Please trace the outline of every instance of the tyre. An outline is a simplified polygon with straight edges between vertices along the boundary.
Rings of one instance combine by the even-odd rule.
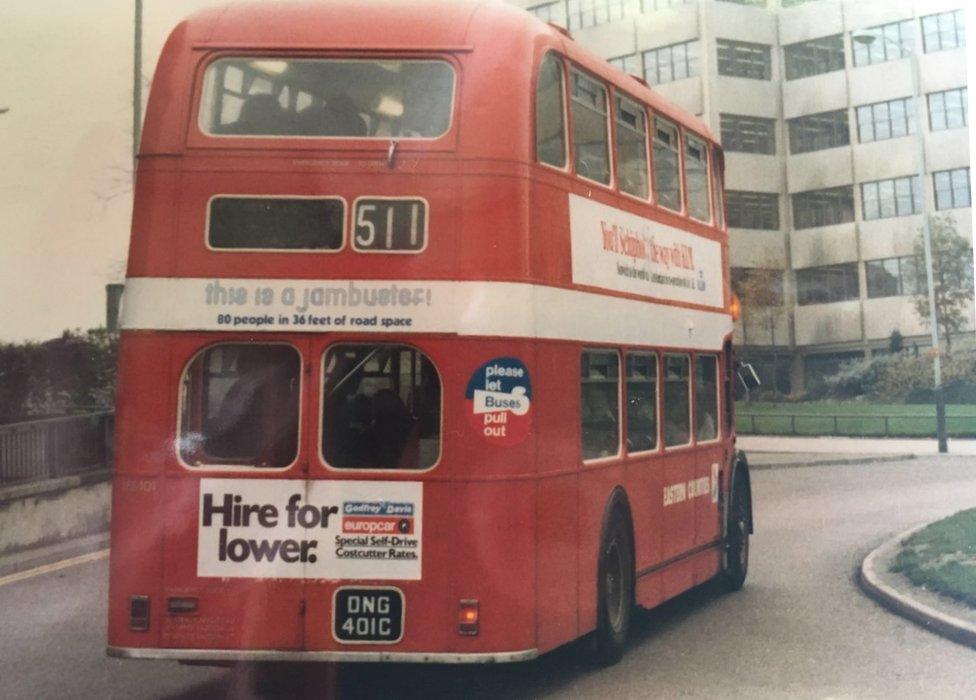
[[[727,515],[726,538],[719,580],[721,587],[727,591],[736,591],[742,588],[748,572],[750,527],[751,515],[751,501],[746,479],[738,476],[734,483]]]
[[[634,609],[633,549],[628,521],[620,512],[616,510],[604,532],[600,548],[598,570],[597,628],[593,637],[593,652],[595,662],[600,665],[612,665],[621,659],[626,645]]]

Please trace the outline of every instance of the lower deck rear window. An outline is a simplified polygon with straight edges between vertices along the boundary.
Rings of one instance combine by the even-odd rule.
[[[221,249],[337,250],[342,247],[345,213],[344,201],[338,198],[302,198],[219,196],[210,200],[207,233],[209,247]]]
[[[277,468],[286,467],[297,458],[299,425],[300,372],[301,362],[298,352],[288,345],[222,344],[208,348],[194,357],[187,368],[182,381],[179,449],[182,460],[190,466],[225,465]]]
[[[433,364],[425,354],[411,347],[400,345],[365,344],[361,345],[340,345],[329,349],[324,358],[322,398],[322,452],[327,465],[342,469],[388,469],[417,470],[431,468],[439,459],[441,431],[441,383]]]

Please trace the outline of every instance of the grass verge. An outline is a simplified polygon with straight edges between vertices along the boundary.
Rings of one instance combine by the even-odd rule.
[[[958,513],[928,526],[906,539],[891,565],[890,570],[905,575],[915,586],[920,586],[976,608],[976,507]]]

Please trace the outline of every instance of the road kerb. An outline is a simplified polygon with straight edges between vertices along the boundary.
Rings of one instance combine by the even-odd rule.
[[[912,621],[930,631],[956,642],[976,649],[976,625],[938,610],[922,602],[882,581],[878,571],[886,568],[897,552],[900,543],[931,523],[926,523],[910,529],[889,540],[872,551],[862,562],[858,582],[862,590],[870,597],[893,612]]]

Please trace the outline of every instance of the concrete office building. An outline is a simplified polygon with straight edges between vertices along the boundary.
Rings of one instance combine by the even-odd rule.
[[[887,351],[893,330],[902,334],[906,346],[930,346],[929,324],[915,313],[912,295],[915,284],[925,285],[924,266],[916,270],[912,248],[921,226],[922,187],[929,213],[953,214],[959,232],[972,243],[964,0],[512,0],[542,18],[568,28],[576,40],[629,73],[640,75],[661,95],[709,122],[725,147],[733,280],[758,268],[777,271],[763,276],[782,288],[783,310],[772,322],[762,313],[735,328],[740,351],[760,367],[768,386],[774,378],[781,391],[797,391],[816,376],[835,371],[841,360]],[[911,49],[918,53],[923,124],[915,125]],[[918,180],[918,128],[924,137],[926,177]],[[865,29],[877,37],[870,45],[854,41],[850,33]],[[974,340],[971,322],[954,346]]]

